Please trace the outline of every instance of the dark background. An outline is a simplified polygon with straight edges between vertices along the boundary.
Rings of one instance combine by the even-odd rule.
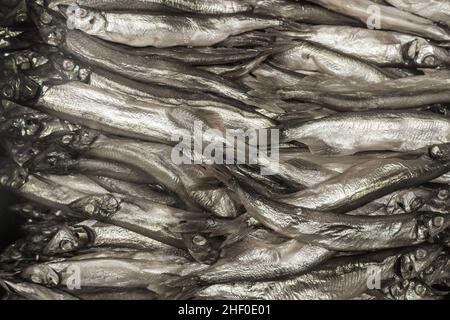
[[[9,211],[8,212],[8,207],[13,204],[17,201],[17,197],[6,190],[0,188],[0,253],[10,244],[19,237],[19,229],[21,221],[17,215]],[[0,286],[0,298],[3,296],[4,292]],[[4,154],[0,148],[0,156],[1,158]]]

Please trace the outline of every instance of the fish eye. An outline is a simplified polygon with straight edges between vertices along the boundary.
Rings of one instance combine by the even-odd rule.
[[[95,18],[93,17],[89,20],[89,24],[94,24],[95,20]]]

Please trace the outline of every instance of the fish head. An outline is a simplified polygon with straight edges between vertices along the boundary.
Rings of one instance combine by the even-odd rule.
[[[36,171],[43,172],[60,174],[69,172],[77,163],[77,162],[70,153],[58,146],[51,146],[35,156],[33,160],[30,165],[31,168]]]
[[[399,271],[403,279],[411,279],[419,275],[423,271],[429,267],[442,252],[442,246],[433,244],[426,244],[419,246],[413,250],[403,254],[399,260]]]
[[[82,8],[76,5],[71,5],[66,7],[63,13],[67,18],[67,23],[70,29],[75,29],[80,30],[88,34],[97,34],[102,32],[106,30],[106,26],[107,22],[105,18],[101,12],[99,12],[85,8]],[[64,8],[61,5],[60,9]]]
[[[189,252],[195,260],[201,263],[208,264],[212,264],[216,262],[220,254],[222,241],[217,237],[207,237],[209,236],[204,234],[198,233],[191,234],[183,234],[183,239]]]
[[[388,288],[388,297],[397,300],[434,300],[438,298],[443,298],[444,293],[436,290],[431,287],[419,279],[415,279],[411,280],[405,280],[401,282],[395,284]]]
[[[426,39],[418,38],[408,43],[405,47],[405,52],[407,60],[413,62],[417,67],[431,68],[448,65],[450,64],[450,52],[446,49],[442,47],[437,46],[430,44]]]
[[[1,97],[17,102],[26,102],[35,98],[36,98],[40,88],[39,84],[38,84],[30,78],[21,74],[16,74],[1,80],[0,79]]]
[[[44,248],[43,251],[44,254],[49,255],[59,254],[72,252],[80,249],[88,245],[89,240],[89,236],[88,232],[85,228],[81,227],[63,226],[57,232],[51,239]]]
[[[25,268],[21,273],[21,277],[36,284],[47,285],[45,286],[53,287],[59,285],[61,281],[58,273],[50,266],[46,264],[40,264],[36,265],[33,265]]]
[[[12,162],[3,160],[4,161],[0,161],[0,186],[3,187],[15,190],[20,189],[26,182],[28,178],[28,174],[27,170]]]

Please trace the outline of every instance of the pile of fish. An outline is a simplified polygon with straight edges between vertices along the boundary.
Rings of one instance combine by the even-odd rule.
[[[10,299],[445,299],[450,291],[450,116],[450,2],[446,0],[303,0],[1,0],[0,59],[0,138],[3,151],[0,168],[0,185],[22,199],[9,209],[23,219],[21,237],[0,254],[0,286]],[[224,134],[229,131],[269,133],[273,139],[265,147],[243,135],[243,150],[260,147],[252,161],[238,162],[237,147]],[[202,145],[216,145],[232,152],[232,162],[219,163],[181,141],[194,141],[200,124]],[[178,148],[193,163],[176,161]],[[214,160],[222,160],[215,148]]]

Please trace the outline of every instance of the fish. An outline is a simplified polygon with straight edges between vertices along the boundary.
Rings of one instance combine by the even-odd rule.
[[[375,66],[350,56],[326,48],[320,45],[305,41],[295,39],[289,42],[290,48],[283,52],[273,55],[270,61],[272,64],[280,68],[301,73],[303,71],[321,73],[343,78],[348,78],[367,83],[377,83],[393,79],[387,73]]]
[[[252,11],[252,6],[245,2],[233,0],[222,0],[218,1],[206,0],[149,0],[128,1],[118,0],[97,0],[93,1],[89,0],[47,0],[45,4],[50,8],[57,11],[59,6],[65,6],[76,5],[82,7],[87,7],[102,10],[117,11],[124,10],[157,12],[166,11],[176,11],[197,13],[204,14],[230,14]]]
[[[284,300],[312,299],[321,300],[346,299],[358,296],[367,290],[371,270],[375,268],[379,270],[380,280],[389,280],[398,276],[396,268],[397,264],[403,257],[411,254],[412,249],[406,249],[399,252],[378,252],[354,258],[337,258],[310,272],[281,280],[257,282],[236,282],[224,284],[215,284],[199,290],[194,289],[192,294],[195,298],[206,299],[228,299],[261,300],[271,299]],[[429,264],[435,249],[429,248],[430,255],[425,258],[425,265]],[[407,273],[404,277],[408,277]]]
[[[446,66],[450,64],[450,54],[448,50],[432,43],[425,38],[412,35],[389,31],[364,29],[359,27],[341,26],[307,25],[303,24],[293,31],[286,31],[281,33],[281,37],[284,36],[311,42],[321,45],[329,49],[341,52],[343,53],[383,67],[416,67],[433,68],[441,66]]]
[[[344,4],[331,0],[309,0],[332,11],[360,20],[363,23],[376,28],[381,29],[413,34],[438,41],[448,41],[450,36],[448,31],[429,20],[407,12],[402,11],[394,7],[376,3],[368,0],[354,0],[348,1]]]
[[[116,179],[126,182],[140,184],[154,184],[156,180],[149,176],[137,168],[131,167],[121,163],[101,159],[87,158],[76,158],[76,159],[65,157],[66,153],[56,151],[53,153],[48,150],[45,154],[47,161],[39,163],[40,156],[36,157],[32,166],[33,170],[49,173],[60,174],[65,174],[69,172],[80,173],[89,176],[96,175],[96,174],[107,178]]]
[[[93,220],[87,220],[74,225],[62,226],[46,245],[42,252],[47,255],[52,255],[75,252],[84,249],[94,247],[105,247],[109,248],[113,247],[128,248],[142,250],[172,250],[176,251],[177,249],[173,247],[123,228],[103,223]]]
[[[408,214],[387,216],[352,216],[329,212],[321,212],[292,205],[269,199],[249,191],[243,183],[228,175],[226,169],[217,167],[209,170],[214,170],[217,177],[235,191],[240,200],[245,207],[249,215],[268,228],[284,236],[314,245],[320,246],[333,251],[358,251],[393,248],[412,245],[422,243],[444,231],[450,223],[445,214],[423,213],[415,215]]]
[[[313,154],[319,154],[323,155],[330,154],[349,155],[365,151],[392,151],[405,152],[417,150],[435,144],[447,143],[450,136],[450,123],[446,117],[431,112],[397,111],[365,111],[363,112],[355,112],[341,113],[314,120],[304,122],[300,121],[297,125],[293,120],[281,128],[280,137],[281,142],[294,141],[305,143]],[[409,135],[414,131],[414,136]]]
[[[447,1],[443,0],[431,0],[427,1],[407,0],[386,0],[386,2],[399,9],[403,11],[409,12],[423,17],[431,20],[442,25],[450,26],[450,14],[448,13],[450,10],[450,5]]]
[[[444,253],[435,259],[432,265],[427,268],[420,274],[419,278],[424,282],[429,285],[434,285],[445,284],[445,281],[448,281],[450,274],[450,262],[448,254]]]
[[[27,300],[79,300],[77,297],[70,294],[61,290],[53,288],[48,288],[44,286],[32,283],[14,280],[0,280],[0,283],[7,291],[12,292]]]
[[[373,160],[352,167],[336,177],[327,180],[313,187],[290,194],[280,196],[279,200],[286,203],[301,207],[322,211],[346,212],[356,209],[369,202],[394,192],[402,189],[415,187],[432,180],[446,172],[450,169],[450,163],[438,161],[425,157],[414,160],[389,159],[381,160]]]
[[[221,42],[231,36],[255,30],[282,26],[284,22],[277,19],[248,15],[237,14],[218,16],[154,14],[155,13],[99,11],[86,8],[78,8],[69,7],[65,12],[67,23],[75,29],[104,40],[134,47],[145,47],[150,46],[158,48],[165,48],[179,46],[203,47],[212,46]]]

